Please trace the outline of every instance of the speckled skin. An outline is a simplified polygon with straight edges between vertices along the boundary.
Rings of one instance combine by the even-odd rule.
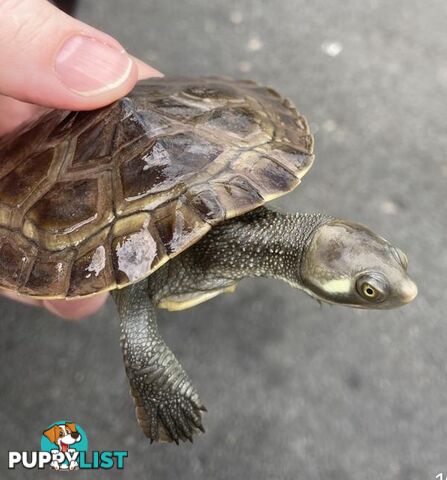
[[[175,441],[188,439],[192,441],[192,436],[196,428],[204,431],[199,412],[204,409],[197,392],[180,364],[159,334],[156,320],[154,304],[147,287],[148,280],[145,280],[113,293],[121,321],[121,341],[126,371],[131,386],[131,390],[136,406],[137,419],[145,434],[153,441]]]
[[[126,369],[136,406],[137,418],[145,434],[153,441],[168,441],[191,440],[196,430],[202,430],[201,413],[204,407],[195,388],[180,364],[159,334],[156,319],[155,306],[168,297],[180,294],[200,294],[230,285],[248,276],[279,278],[295,286],[301,286],[300,268],[302,256],[315,229],[328,221],[330,217],[319,215],[295,214],[284,214],[262,207],[254,211],[218,225],[195,245],[163,266],[146,280],[111,293],[117,304],[122,330],[121,341]]]
[[[218,225],[196,244],[161,268],[150,277],[150,292],[157,304],[165,297],[178,294],[187,294],[199,291],[204,292],[221,288],[234,283],[245,277],[267,277],[281,279],[292,285],[301,285],[300,265],[303,253],[312,234],[316,227],[330,220],[328,216],[317,214],[304,214],[282,213],[262,207],[254,211]]]

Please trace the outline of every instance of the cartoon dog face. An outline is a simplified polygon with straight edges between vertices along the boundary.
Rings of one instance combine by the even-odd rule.
[[[58,446],[60,451],[65,452],[69,449],[71,445],[75,443],[80,441],[82,437],[80,433],[77,432],[75,423],[69,423],[67,422],[63,425],[55,425],[42,433],[50,440],[50,441]]]

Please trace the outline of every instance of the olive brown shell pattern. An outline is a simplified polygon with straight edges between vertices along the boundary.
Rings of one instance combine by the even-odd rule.
[[[206,234],[214,224],[251,210],[293,189],[311,166],[313,159],[313,140],[306,121],[296,110],[290,101],[284,99],[273,90],[245,80],[239,81],[223,78],[162,78],[142,82],[127,96],[104,108],[86,112],[52,111],[17,134],[7,136],[0,140],[0,287],[25,295],[43,298],[77,297],[122,287],[145,278],[169,259],[183,251]]]

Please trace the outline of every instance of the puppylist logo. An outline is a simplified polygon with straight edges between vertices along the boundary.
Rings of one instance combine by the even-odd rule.
[[[15,469],[20,466],[26,469],[41,469],[49,468],[59,471],[66,471],[100,469],[109,470],[113,468],[124,469],[124,461],[128,455],[128,451],[94,451],[88,452],[88,441],[85,432],[79,424],[65,421],[59,421],[52,424],[43,431],[41,438],[41,451],[10,451],[8,457],[8,469]]]

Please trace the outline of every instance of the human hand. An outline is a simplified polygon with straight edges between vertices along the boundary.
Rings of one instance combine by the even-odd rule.
[[[12,130],[22,123],[42,113],[45,107],[73,110],[89,110],[106,105],[123,96],[130,91],[138,80],[163,75],[150,66],[126,53],[122,46],[113,38],[67,15],[45,0],[0,0],[0,136]],[[101,294],[85,299],[68,301],[62,300],[37,300],[16,295],[12,292],[2,291],[3,295],[28,304],[41,306],[62,317],[74,319],[89,315],[101,307],[106,300],[107,294]]]

